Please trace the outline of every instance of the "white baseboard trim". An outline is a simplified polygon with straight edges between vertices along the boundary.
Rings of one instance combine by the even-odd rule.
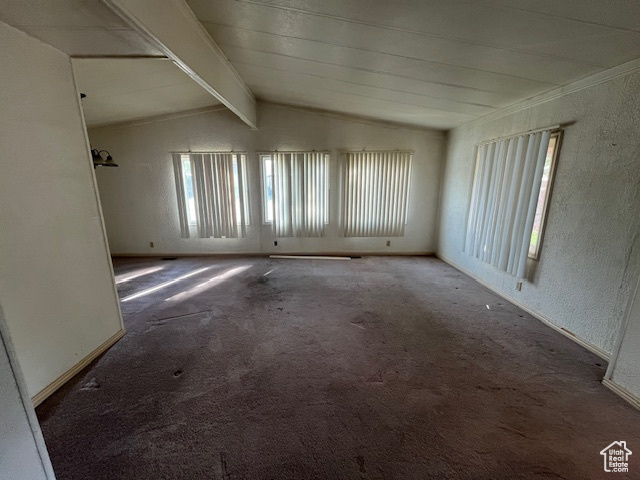
[[[33,405],[36,407],[63,385],[77,374],[99,356],[112,346],[125,335],[126,331],[125,329],[121,329],[115,334],[98,347],[77,364],[63,374],[34,396],[32,398]]]
[[[322,256],[300,255],[270,255],[269,258],[274,259],[296,259],[317,260],[351,260],[351,256]]]
[[[603,385],[618,395],[634,407],[640,411],[640,397],[637,396],[620,386],[615,383],[610,379],[605,378],[601,381]]]
[[[269,253],[253,252],[211,252],[201,253],[197,252],[193,253],[176,253],[166,252],[154,253],[142,252],[138,253],[134,252],[118,253],[111,252],[111,258],[132,258],[175,257],[181,258],[186,257],[240,257],[244,256],[251,257],[267,257]]]
[[[356,252],[334,251],[302,252],[290,251],[285,251],[281,252],[210,252],[204,253],[200,252],[190,253],[111,253],[112,258],[139,258],[158,257],[176,257],[180,258],[185,257],[268,257],[272,255],[293,255],[302,256],[306,255],[325,256],[416,256],[435,256],[435,252],[413,252],[409,251],[405,252]]]
[[[499,290],[468,270],[458,265],[451,260],[437,253],[436,254],[437,257],[454,268],[464,273],[496,294],[525,311],[549,327],[555,330],[598,356],[608,362],[610,359],[610,354],[598,347],[582,339],[569,330],[559,326],[541,314],[533,310],[512,297]]]

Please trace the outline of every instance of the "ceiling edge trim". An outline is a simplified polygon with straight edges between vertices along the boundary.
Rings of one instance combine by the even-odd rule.
[[[485,115],[464,123],[453,129],[480,123],[491,122],[507,116],[581,91],[640,71],[640,58],[639,58],[620,65],[601,71],[560,87],[515,103]]]

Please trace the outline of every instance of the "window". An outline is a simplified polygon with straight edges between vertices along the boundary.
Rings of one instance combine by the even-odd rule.
[[[264,223],[269,224],[273,223],[273,161],[271,155],[261,155],[263,170],[263,215]]]
[[[275,152],[261,155],[263,194],[263,219],[265,224],[271,224],[277,237],[313,237],[322,236],[329,219],[329,154],[325,152]]]
[[[250,219],[248,195],[248,183],[247,176],[246,159],[245,155],[235,154],[233,158],[232,166],[234,174],[234,192],[236,208],[236,216],[239,226],[241,221],[244,221],[244,225],[250,225]]]
[[[186,204],[186,208],[187,218],[190,225],[196,225],[196,212],[193,182],[193,176],[191,168],[191,160],[189,155],[182,155],[181,157],[184,187],[184,193]]]
[[[247,189],[246,159],[244,154],[230,153],[192,153],[188,154],[174,154],[174,172],[177,191],[178,209],[182,238],[190,238],[190,226],[196,226],[200,238],[236,238],[244,235],[246,226],[249,225],[249,206]]]
[[[548,209],[550,199],[554,173],[560,145],[561,132],[558,131],[551,134],[543,168],[543,172],[540,189],[537,202],[532,233],[530,241],[528,257],[536,260],[539,259],[544,233],[546,216]]]
[[[346,160],[343,164],[343,184],[342,219],[344,235],[348,237],[374,237],[403,236],[407,218],[412,152],[390,151],[388,152],[346,152]]]
[[[559,132],[548,129],[477,145],[475,172],[471,199],[469,207],[466,238],[464,249],[468,254],[520,278],[524,278],[527,258],[532,252],[537,256],[540,248],[544,216],[547,207],[555,159],[560,136]]]

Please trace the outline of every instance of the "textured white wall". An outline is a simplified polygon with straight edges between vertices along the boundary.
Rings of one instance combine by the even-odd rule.
[[[24,385],[7,333],[5,319],[0,305],[0,459],[0,478],[15,480],[38,480],[53,479],[54,475],[34,410],[26,393]]]
[[[378,252],[389,253],[434,251],[437,202],[445,136],[441,132],[405,129],[331,115],[271,105],[258,105],[259,130],[253,132],[228,111],[223,110],[133,125],[104,127],[90,130],[89,134],[93,146],[110,151],[121,167],[112,169],[99,169],[96,174],[112,253],[148,253],[271,252]],[[386,247],[387,238],[345,238],[340,236],[335,220],[338,212],[337,167],[337,149],[409,149],[415,151],[409,205],[409,223],[403,238],[390,238],[392,246]],[[170,151],[195,151],[246,151],[249,168],[250,197],[252,221],[244,239],[180,239],[175,189]],[[276,150],[331,150],[332,191],[330,196],[332,224],[322,238],[280,238],[276,248],[270,226],[261,225],[260,173],[256,151],[271,151]],[[156,248],[148,247],[152,240]]]
[[[640,295],[640,280],[634,297],[631,301],[627,320],[627,324],[622,336],[619,352],[612,369],[611,376],[611,380],[631,393],[640,399]]]
[[[0,421],[2,425],[0,429],[0,478],[16,480],[34,480],[47,478],[38,451],[14,376],[3,344],[0,341]]]
[[[0,151],[2,168],[0,178],[0,300],[30,395],[34,395],[76,364],[121,328],[121,321],[94,183],[92,167],[69,57],[19,31],[0,23],[0,90],[3,99],[0,114]]]
[[[640,75],[636,72],[497,119],[471,123],[450,132],[443,179],[437,252],[445,259],[477,276],[485,282],[589,343],[611,353],[634,278],[638,270],[640,219],[640,152],[637,129],[640,122]],[[558,165],[541,256],[530,282],[524,283],[521,293],[516,291],[514,278],[463,253],[462,248],[474,163],[473,146],[480,141],[562,123],[573,123],[566,128]]]

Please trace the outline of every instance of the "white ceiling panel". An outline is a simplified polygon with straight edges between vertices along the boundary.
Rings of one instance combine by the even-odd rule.
[[[254,91],[263,100],[290,105],[307,107],[376,120],[381,120],[409,125],[421,126],[428,123],[431,127],[436,129],[447,130],[457,125],[470,121],[473,117],[468,115],[443,112],[416,107],[395,104],[391,102],[379,101],[363,102],[343,94],[328,92],[318,92],[314,94],[295,86],[283,93],[279,86],[262,86]]]
[[[139,33],[126,29],[80,29],[39,28],[35,29],[24,29],[28,33],[48,44],[72,56],[153,56],[164,57],[163,53],[142,38]]]
[[[510,100],[516,100],[515,96],[482,89],[437,82],[428,82],[409,77],[393,74],[380,73],[366,68],[357,68],[354,73],[354,67],[334,65],[296,58],[229,47],[227,53],[234,63],[239,71],[244,71],[250,67],[261,67],[284,72],[304,74],[328,80],[338,80],[348,84],[357,85],[387,89],[394,92],[401,92],[449,101],[457,103],[490,108]]]
[[[0,20],[19,29],[72,56],[134,56],[139,55],[164,56],[152,43],[130,27],[101,2],[96,0],[3,0],[0,4]]]
[[[390,88],[381,88],[368,86],[364,84],[332,79],[306,73],[294,73],[290,71],[280,70],[269,67],[259,67],[251,65],[239,65],[238,70],[248,84],[257,88],[260,84],[290,82],[294,82],[297,87],[318,92],[332,92],[344,94],[354,98],[369,100],[383,100],[401,105],[406,105],[422,107],[433,110],[456,112],[476,116],[487,114],[491,112],[493,108],[469,103],[457,102],[440,98],[436,96],[427,96]]]
[[[234,0],[220,0],[213,8],[207,8],[207,15],[198,17],[215,39],[219,38],[217,30],[220,25],[280,36],[291,40],[302,39],[309,40],[307,48],[312,50],[326,45],[356,49],[362,52],[375,52],[393,55],[410,60],[422,60],[447,65],[459,66],[546,82],[558,78],[564,79],[587,74],[597,70],[601,65],[496,47],[490,45],[457,40],[449,38],[419,34],[413,31],[383,28],[374,25],[352,22],[341,19],[312,15]],[[194,0],[210,5],[210,1]]]
[[[357,25],[371,27],[389,31],[409,32],[437,39],[446,39],[478,45],[484,45],[514,51],[533,53],[603,65],[613,66],[612,62],[622,62],[633,58],[628,56],[630,52],[619,52],[606,51],[606,45],[601,49],[585,49],[581,42],[591,39],[590,46],[597,47],[603,43],[625,45],[631,48],[640,48],[640,32],[607,27],[597,22],[590,23],[560,16],[546,15],[523,9],[506,8],[492,0],[357,0],[353,1],[335,0],[234,0],[234,3],[246,5],[245,15],[252,8],[260,10],[262,14],[286,23],[287,28],[295,25],[296,30],[308,28],[308,24],[300,20],[300,16],[310,19],[313,25],[323,25],[322,20],[337,21],[350,24],[352,28]],[[190,5],[205,4],[214,5],[221,2],[208,0],[191,0]],[[601,2],[600,10],[611,9],[609,2]],[[578,11],[582,2],[573,2]],[[632,6],[631,11],[637,14],[637,9]],[[549,6],[549,12],[553,12],[553,6]],[[615,60],[610,57],[613,52]]]
[[[640,24],[638,20],[640,16],[640,2],[632,0],[607,0],[605,6],[601,0],[494,0],[494,3],[504,8],[509,8],[526,11],[548,16],[567,19],[633,31],[640,31]]]
[[[257,96],[272,101],[326,109],[437,128],[448,128],[503,107],[634,59],[640,57],[640,10],[633,1],[613,0],[613,7],[606,2],[579,0],[558,1],[540,0],[351,0],[188,0],[188,4]]]
[[[73,65],[80,91],[88,96],[82,101],[87,126],[93,126],[114,123],[219,105],[218,101],[184,73],[168,59],[122,59],[73,59]]]
[[[186,0],[190,7],[256,96],[261,99],[435,128],[450,128],[496,110],[640,57],[640,2],[622,0],[354,0]],[[86,94],[85,109],[90,124],[107,123],[213,105],[218,103],[170,62],[151,63],[154,59],[139,59],[136,64],[76,64]],[[125,56],[163,56],[159,49],[98,0],[8,0],[0,3],[0,19],[76,57]]]
[[[316,42],[303,39],[294,39],[272,34],[266,34],[247,30],[233,31],[238,29],[217,26],[212,33],[219,45],[224,46],[225,52],[229,51],[228,57],[232,57],[233,47],[256,52],[312,61],[320,64],[337,65],[358,70],[364,70],[410,78],[427,82],[446,84],[492,91],[506,91],[519,93],[523,90],[537,91],[541,88],[550,88],[556,84],[472,68],[387,53]]]

